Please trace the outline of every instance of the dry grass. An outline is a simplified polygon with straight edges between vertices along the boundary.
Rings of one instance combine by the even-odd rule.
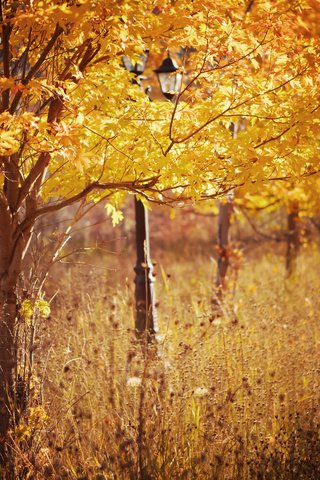
[[[33,381],[34,409],[29,431],[21,432],[16,447],[20,478],[32,479],[133,480],[223,479],[228,480],[316,480],[320,478],[319,390],[319,296],[320,282],[316,267],[319,263],[319,253],[303,254],[295,279],[286,282],[280,258],[272,253],[249,260],[241,266],[236,290],[224,303],[218,316],[211,302],[215,266],[202,254],[189,254],[189,259],[160,254],[161,268],[158,264],[157,298],[162,337],[160,346],[147,350],[137,343],[133,330],[134,320],[132,274],[132,255],[121,259],[110,256],[96,260],[117,271],[71,266],[60,282],[60,292],[53,301],[51,318],[43,321],[38,333],[40,342],[35,353],[37,372]]]

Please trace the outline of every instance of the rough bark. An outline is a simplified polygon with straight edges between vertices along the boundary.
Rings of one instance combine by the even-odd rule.
[[[0,324],[0,420],[0,462],[1,470],[7,473],[5,478],[11,478],[13,473],[12,456],[8,436],[8,432],[11,425],[10,423],[14,416],[14,372],[16,365],[16,353],[14,337],[14,331],[17,312],[17,303],[15,289],[13,286],[2,287],[0,294],[1,315]]]
[[[3,196],[0,200],[0,466],[1,478],[8,480],[14,477],[14,463],[10,446],[9,431],[14,422],[15,400],[15,372],[17,364],[17,360],[15,340],[15,326],[18,308],[17,301],[17,287],[21,269],[21,264],[26,245],[29,239],[31,232],[24,237],[18,236],[16,241],[14,238],[17,231],[16,218],[11,212],[11,206],[6,204],[6,200]],[[8,193],[10,189],[10,183],[9,181],[7,192]]]

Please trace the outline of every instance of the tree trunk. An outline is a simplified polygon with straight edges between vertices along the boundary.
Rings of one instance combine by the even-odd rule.
[[[17,300],[17,292],[18,280],[21,273],[23,252],[29,237],[27,234],[25,238],[20,237],[16,240],[13,240],[15,231],[13,223],[7,222],[7,228],[0,224],[0,478],[8,480],[14,479],[14,457],[12,453],[12,445],[10,445],[9,431],[14,425],[16,408],[15,393],[15,374],[17,367],[17,357],[15,337],[15,329],[18,309]],[[1,220],[6,220],[3,216]]]
[[[233,210],[233,200],[234,199],[230,198],[224,203],[221,202],[219,206],[218,229],[218,259],[217,278],[216,283],[218,296],[221,297],[222,293],[225,288],[225,282],[227,271],[229,264],[229,232],[231,215]]]
[[[4,473],[4,478],[9,479],[13,478],[13,460],[9,443],[8,434],[14,414],[14,371],[16,367],[16,353],[14,337],[14,330],[17,313],[17,302],[15,290],[15,286],[8,285],[7,287],[3,286],[0,295],[0,306],[1,310],[0,327],[1,334],[0,337],[0,471]]]
[[[299,206],[298,202],[291,202],[290,208],[287,219],[288,224],[287,241],[286,264],[287,276],[290,277],[293,273],[295,269],[297,256],[298,256],[300,245],[300,240],[299,217]]]
[[[217,294],[221,299],[223,291],[225,288],[225,282],[227,271],[229,264],[229,258],[230,254],[229,247],[229,235],[230,221],[233,210],[233,193],[228,194],[226,202],[220,203],[219,206],[218,229],[218,262],[216,286],[217,286]],[[231,122],[230,129],[233,139],[236,139],[239,131],[240,124],[239,122],[235,123]]]

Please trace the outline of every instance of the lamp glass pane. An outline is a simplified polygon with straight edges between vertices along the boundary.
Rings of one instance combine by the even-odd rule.
[[[178,93],[181,85],[182,79],[182,75],[180,74],[168,73],[158,73],[158,76],[161,89],[163,93]]]
[[[182,81],[182,74],[178,73],[175,76],[176,79],[175,84],[175,93],[179,93],[181,89]]]

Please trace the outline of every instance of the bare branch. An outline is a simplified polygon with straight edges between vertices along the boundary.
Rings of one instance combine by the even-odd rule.
[[[138,193],[152,189],[159,179],[159,175],[139,181],[133,180],[134,181],[102,183],[94,182],[88,185],[81,191],[72,197],[43,206],[30,212],[22,222],[17,231],[16,236],[18,236],[31,226],[37,218],[45,214],[58,211],[79,201],[86,197],[90,193],[95,190],[118,190],[137,191]]]
[[[286,239],[286,234],[282,232],[270,234],[263,232],[256,226],[250,217],[244,209],[238,207],[248,222],[251,227],[254,231],[256,233],[260,236],[266,239],[278,242],[283,241]]]

